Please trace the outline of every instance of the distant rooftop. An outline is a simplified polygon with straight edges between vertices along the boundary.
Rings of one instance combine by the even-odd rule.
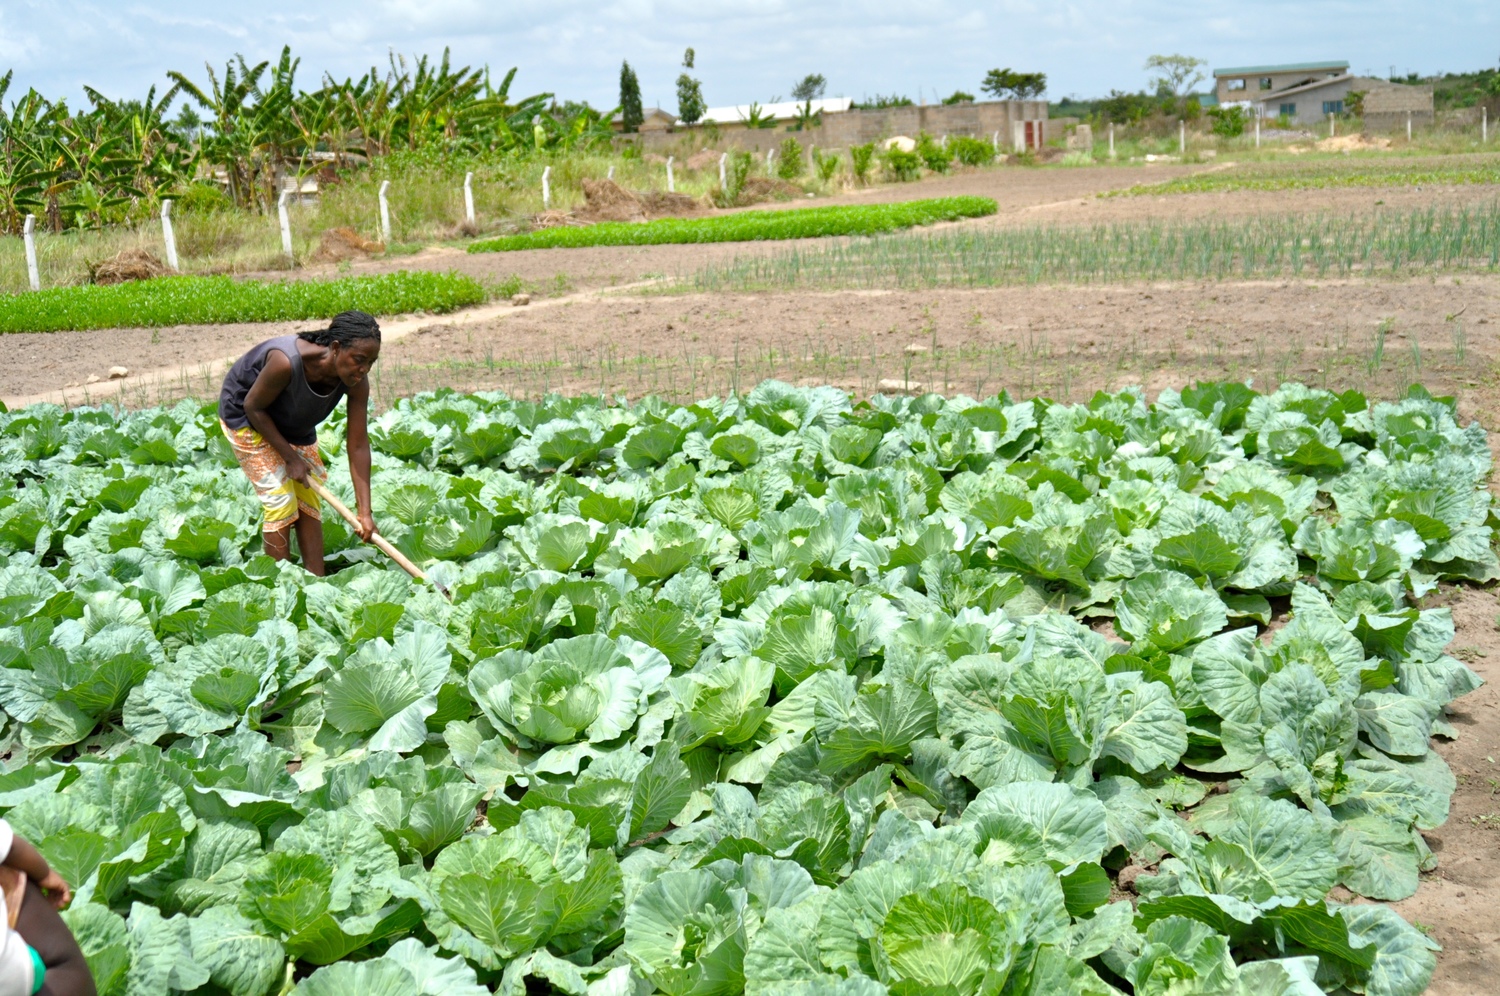
[[[1283,73],[1340,69],[1346,71],[1349,67],[1348,61],[1329,61],[1325,62],[1313,62],[1273,65],[1264,65],[1213,69],[1214,77],[1231,76],[1251,76]]]
[[[750,112],[750,104],[710,108],[706,110],[699,123],[738,123],[748,119]],[[774,120],[783,120],[795,118],[801,114],[805,105],[801,102],[792,101],[759,105],[760,116]],[[852,98],[838,97],[811,101],[813,114],[846,112],[853,106]]]

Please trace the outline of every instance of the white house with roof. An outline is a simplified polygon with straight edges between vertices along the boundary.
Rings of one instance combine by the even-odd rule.
[[[810,110],[814,116],[847,112],[853,107],[853,99],[845,97],[812,100],[810,108],[806,102],[793,101],[759,105],[747,104],[708,108],[700,120],[700,124],[716,124],[721,130],[738,126],[748,127],[753,108],[760,120],[769,120],[780,126],[800,119],[806,110]]]

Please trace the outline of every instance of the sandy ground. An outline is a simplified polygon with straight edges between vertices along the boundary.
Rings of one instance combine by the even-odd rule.
[[[1487,683],[1451,705],[1449,720],[1460,734],[1455,741],[1436,741],[1437,749],[1451,767],[1458,781],[1447,824],[1424,836],[1440,863],[1435,871],[1423,875],[1417,895],[1393,906],[1443,946],[1429,996],[1468,996],[1495,992],[1500,974],[1500,923],[1494,916],[1500,900],[1500,685],[1500,633],[1495,612],[1500,606],[1492,590],[1443,589],[1428,598],[1423,606],[1451,605],[1457,636],[1450,651],[1468,663]]]
[[[1141,383],[1151,393],[1198,379],[1251,377],[1262,389],[1287,379],[1390,398],[1415,381],[1456,398],[1463,415],[1500,427],[1500,275],[1401,280],[1225,282],[924,291],[719,295],[645,294],[626,285],[690,272],[708,261],[783,248],[773,243],[468,254],[448,248],[354,265],[356,273],[416,267],[459,270],[493,281],[517,274],[539,294],[531,307],[490,306],[453,317],[402,316],[384,323],[392,333],[376,371],[377,403],[431,387],[502,389],[531,397],[551,390],[697,397],[743,389],[768,376],[799,383],[832,383],[860,393],[930,390],[1083,400],[1096,390]],[[1444,946],[1431,993],[1444,996],[1495,991],[1500,969],[1500,752],[1500,633],[1494,589],[1443,589],[1428,604],[1451,604],[1459,631],[1452,650],[1491,683],[1453,705],[1457,740],[1437,744],[1459,779],[1449,823],[1427,837],[1441,864],[1398,909]],[[1353,212],[1492,203],[1498,194],[1490,187],[1358,189],[1100,198],[1098,194],[1202,169],[1159,165],[1103,169],[995,170],[855,193],[841,199],[866,201],[972,193],[996,197],[1001,213],[967,225],[1002,226]],[[13,406],[75,384],[66,399],[75,403],[107,397],[135,406],[216,394],[225,361],[263,338],[305,326],[292,323],[4,336],[0,351],[0,399]],[[118,363],[132,372],[121,382],[81,386]],[[303,271],[301,277],[330,276],[328,268]]]
[[[551,390],[658,393],[681,398],[724,393],[772,376],[791,382],[829,382],[857,392],[912,390],[1085,398],[1098,389],[1140,383],[1152,391],[1202,378],[1252,378],[1263,387],[1289,379],[1389,396],[1415,381],[1457,396],[1465,413],[1500,425],[1496,362],[1500,360],[1500,276],[1410,281],[1244,282],[927,291],[717,295],[577,294],[524,307],[490,306],[484,316],[411,318],[400,324],[412,334],[388,343],[378,370],[377,400],[443,385],[535,395]],[[125,381],[89,387],[90,401],[121,389],[128,404],[216,394],[224,358],[297,325],[244,325],[178,329],[7,335],[0,356],[0,397],[10,404],[39,398],[121,364],[133,371]],[[83,401],[82,386],[68,392],[69,401]]]

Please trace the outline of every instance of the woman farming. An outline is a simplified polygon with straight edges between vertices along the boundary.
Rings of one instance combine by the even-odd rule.
[[[322,481],[328,476],[318,452],[316,428],[348,394],[346,446],[358,509],[358,535],[367,541],[376,529],[370,511],[370,452],[368,436],[369,371],[380,353],[380,329],[373,317],[357,310],[338,314],[327,329],[277,337],[256,345],[233,365],[224,378],[219,405],[220,424],[263,507],[264,551],[276,560],[290,560],[290,532],[294,526],[305,568],[316,576],[325,574],[320,501],[309,485],[310,476]]]

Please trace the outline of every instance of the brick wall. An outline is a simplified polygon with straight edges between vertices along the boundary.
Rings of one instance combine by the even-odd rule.
[[[711,131],[703,127],[681,128],[669,134],[643,134],[622,139],[639,144],[642,150],[667,154],[711,145],[722,150],[736,149],[760,153],[777,147],[789,136],[797,138],[804,148],[811,144],[824,149],[845,148],[901,135],[915,138],[924,130],[940,140],[944,135],[992,139],[998,131],[1002,151],[1008,151],[1012,144],[1012,122],[1048,119],[1047,101],[987,101],[968,104],[917,106],[848,111],[822,115],[822,125],[804,131],[788,132],[785,123],[771,129],[748,129],[736,126],[719,128],[716,142]]]

